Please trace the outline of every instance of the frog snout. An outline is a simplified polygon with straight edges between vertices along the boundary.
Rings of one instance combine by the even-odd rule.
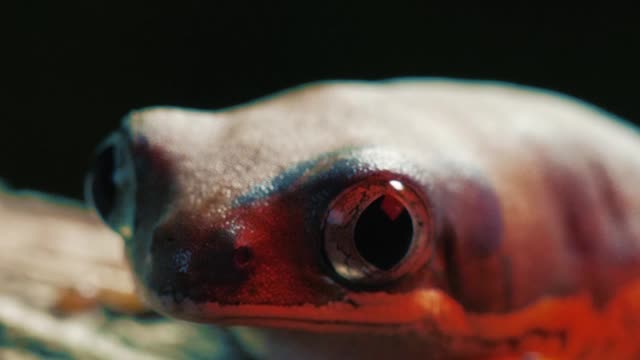
[[[134,164],[127,137],[119,132],[115,132],[104,141],[97,149],[91,169],[86,177],[85,186],[85,198],[89,205],[95,208],[100,217],[109,227],[127,237],[131,235],[134,211],[135,186],[136,188]]]

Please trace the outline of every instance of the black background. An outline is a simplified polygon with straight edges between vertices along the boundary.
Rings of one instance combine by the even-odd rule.
[[[25,187],[81,197],[82,179],[94,147],[109,131],[117,127],[122,116],[132,108],[160,104],[207,108],[230,106],[306,81],[343,78],[375,79],[399,76],[438,76],[497,79],[554,89],[585,99],[630,120],[640,121],[640,68],[640,17],[636,10],[619,8],[551,7],[469,8],[457,2],[449,8],[422,2],[415,4],[360,2],[278,2],[218,1],[132,2],[125,5],[110,1],[24,1],[13,3],[4,15],[8,29],[2,46],[0,126],[0,175],[16,187]]]

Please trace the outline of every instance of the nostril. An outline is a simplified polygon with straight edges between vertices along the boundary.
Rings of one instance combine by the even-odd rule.
[[[114,176],[116,165],[115,144],[109,144],[98,153],[94,165],[90,178],[90,182],[88,192],[90,192],[89,196],[94,206],[102,218],[106,220],[113,211],[117,189]]]
[[[250,248],[245,246],[242,246],[235,249],[234,248],[233,255],[233,259],[236,266],[241,268],[246,266],[251,262],[253,258],[253,254]]]
[[[86,179],[85,194],[87,200],[96,210],[105,223],[122,235],[128,238],[131,234],[134,210],[133,205],[135,190],[135,178],[133,161],[126,141],[122,134],[116,133],[105,140],[98,148],[92,168]]]

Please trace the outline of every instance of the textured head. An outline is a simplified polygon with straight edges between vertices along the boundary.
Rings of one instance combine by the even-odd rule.
[[[133,112],[126,118],[122,128],[107,139],[101,148],[87,191],[106,222],[126,239],[128,256],[147,299],[162,312],[191,320],[288,326],[299,322],[317,327],[365,323],[402,325],[422,319],[424,302],[435,294],[423,294],[425,282],[435,286],[435,273],[425,265],[433,260],[435,222],[427,183],[438,181],[439,173],[419,164],[431,156],[416,156],[442,139],[425,144],[415,135],[422,130],[419,116],[404,116],[404,120],[390,123],[391,109],[368,113],[371,104],[384,99],[377,91],[362,97],[367,88],[360,85],[335,86],[328,84],[298,90],[282,97],[269,99],[241,108],[212,113],[171,108],[154,108]],[[370,302],[369,311],[353,311]]]

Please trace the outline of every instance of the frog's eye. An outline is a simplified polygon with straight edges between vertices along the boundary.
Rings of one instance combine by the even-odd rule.
[[[105,140],[98,148],[92,169],[88,175],[85,184],[85,196],[87,200],[97,211],[103,221],[113,229],[126,237],[130,236],[133,217],[133,200],[135,188],[134,166],[132,158],[127,146],[122,136],[116,133]]]
[[[360,182],[346,189],[335,198],[330,205],[324,220],[324,247],[327,258],[337,275],[343,280],[355,285],[373,286],[384,284],[399,278],[423,266],[430,256],[432,247],[432,224],[430,211],[426,202],[408,183],[401,180],[371,178]]]

